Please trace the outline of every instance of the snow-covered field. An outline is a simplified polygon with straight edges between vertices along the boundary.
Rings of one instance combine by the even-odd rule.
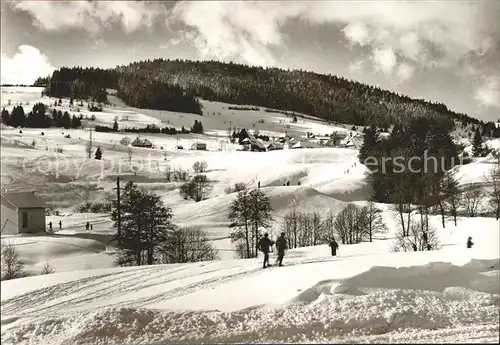
[[[176,265],[89,270],[40,276],[2,282],[2,341],[8,344],[95,344],[225,342],[498,342],[499,284],[499,224],[492,219],[462,219],[458,227],[441,232],[445,245],[441,251],[408,253],[387,253],[388,240],[341,247],[339,257],[329,257],[326,245],[292,250],[287,253],[285,267],[262,270],[259,259],[221,261]],[[464,248],[465,238],[473,232],[476,245],[471,251]]]
[[[255,188],[260,180],[262,189],[270,198],[276,225],[269,231],[273,238],[278,234],[280,221],[289,208],[325,213],[342,209],[349,200],[361,205],[372,195],[365,177],[365,167],[357,163],[358,150],[343,148],[302,149],[260,153],[237,151],[238,147],[227,142],[227,127],[258,129],[261,134],[279,136],[286,132],[304,136],[308,132],[319,134],[350,130],[350,126],[332,125],[302,117],[297,124],[278,112],[228,110],[229,104],[203,101],[204,116],[128,108],[117,97],[109,97],[114,105],[95,115],[97,124],[111,125],[116,117],[121,128],[155,123],[159,126],[190,127],[195,119],[203,121],[206,135],[140,135],[156,144],[154,149],[132,148],[132,171],[128,149],[119,142],[125,136],[136,137],[126,133],[93,133],[94,145],[103,148],[103,161],[86,158],[85,147],[89,139],[88,130],[43,129],[25,129],[1,128],[2,183],[10,190],[37,189],[41,196],[61,211],[61,216],[47,216],[56,229],[60,219],[64,227],[54,235],[2,236],[2,241],[16,246],[29,274],[37,275],[47,261],[57,272],[52,274],[1,282],[2,344],[102,344],[279,342],[334,343],[371,342],[498,342],[500,302],[500,223],[492,218],[460,218],[456,227],[449,221],[443,230],[438,216],[430,217],[443,247],[437,251],[408,253],[389,253],[397,226],[393,211],[386,205],[380,205],[388,231],[375,237],[374,242],[340,246],[340,256],[330,257],[327,245],[288,250],[284,267],[261,270],[261,259],[235,260],[229,237],[227,214],[235,194],[225,194],[225,188],[239,181]],[[75,213],[73,207],[84,199],[87,192],[96,200],[113,193],[114,179],[119,174],[124,181],[132,180],[161,196],[166,204],[172,207],[175,224],[200,226],[207,231],[219,250],[220,261],[198,263],[126,268],[114,268],[114,250],[108,246],[114,230],[108,214]],[[196,161],[207,161],[212,188],[209,199],[196,203],[182,199],[177,189],[180,183],[166,181],[165,168],[190,170]],[[38,100],[52,106],[55,99],[41,98],[39,88],[2,88],[2,105],[22,103],[27,112]],[[494,159],[487,157],[455,169],[460,184],[478,183],[486,184]],[[207,143],[208,151],[190,151],[190,144],[198,140]],[[65,100],[56,108],[77,113]],[[466,250],[465,243],[468,236],[473,236],[475,247]],[[92,222],[93,231],[85,230],[85,222]],[[185,150],[175,150],[177,143],[184,145]],[[500,140],[488,144],[500,147]],[[79,113],[87,114],[86,106]],[[282,186],[288,180],[292,186]]]

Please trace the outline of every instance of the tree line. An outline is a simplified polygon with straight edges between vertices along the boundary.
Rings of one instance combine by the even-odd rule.
[[[199,134],[203,134],[204,131],[203,126],[201,121],[195,120],[193,125],[188,131],[183,125],[180,131],[173,127],[163,127],[161,128],[153,124],[149,124],[144,127],[130,127],[122,128],[121,131],[126,132],[137,133],[168,134],[166,135],[185,134],[194,133]],[[117,132],[120,130],[116,118],[112,127],[99,125],[95,126],[95,132]]]
[[[414,227],[423,226],[427,229],[429,213],[441,214],[442,226],[445,227],[445,216],[452,215],[456,224],[457,217],[461,212],[473,217],[478,215],[481,202],[486,196],[490,200],[490,210],[498,219],[500,211],[500,170],[498,161],[489,179],[494,188],[487,194],[479,184],[460,186],[451,168],[464,163],[459,158],[459,148],[454,143],[449,133],[436,122],[425,118],[413,120],[408,126],[395,126],[387,139],[380,138],[380,131],[376,126],[372,126],[365,131],[364,141],[359,154],[359,160],[369,168],[369,180],[373,190],[373,200],[384,203],[391,203],[398,214],[402,237],[408,237]],[[485,150],[477,128],[473,149],[474,156],[484,155]],[[412,225],[412,211],[418,211],[421,217],[418,225]]]
[[[214,61],[200,61],[155,59],[136,62],[107,70],[92,68],[61,68],[53,73],[48,83],[47,94],[55,97],[68,96],[92,98],[101,102],[107,88],[117,89],[117,94],[130,106],[203,114],[197,97],[212,101],[218,101],[236,104],[250,104],[287,111],[309,114],[331,122],[351,123],[364,126],[372,124],[385,128],[395,124],[406,124],[415,118],[424,117],[440,122],[444,128],[452,129],[458,123],[464,126],[471,124],[483,125],[483,122],[463,114],[451,111],[443,104],[412,98],[333,75],[325,75],[299,70],[287,70],[276,68],[253,67],[239,64]]]
[[[47,110],[46,106],[42,103],[36,103],[28,114],[25,113],[24,108],[20,105],[14,107],[10,113],[4,108],[2,109],[1,118],[2,121],[5,125],[14,127],[39,128],[57,127],[66,129],[73,128],[81,128],[83,116],[76,117],[75,115],[70,116],[66,110],[63,114],[60,110],[53,109],[51,117],[46,114]]]

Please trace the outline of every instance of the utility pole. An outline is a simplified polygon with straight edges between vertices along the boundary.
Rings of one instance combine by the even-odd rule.
[[[116,188],[117,192],[117,237],[118,245],[120,248],[121,244],[121,218],[120,199],[120,178],[121,177],[117,176],[117,182],[116,180],[117,186]]]
[[[88,156],[89,160],[91,158],[92,148],[92,127],[90,127],[90,136],[89,149]]]

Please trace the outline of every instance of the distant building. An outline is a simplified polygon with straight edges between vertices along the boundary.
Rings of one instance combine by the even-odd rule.
[[[314,141],[320,145],[321,146],[334,146],[332,145],[331,145],[331,141],[332,141],[330,136],[316,136]]]
[[[346,140],[342,145],[343,147],[348,148],[354,148],[355,146],[354,142],[351,140]]]
[[[191,145],[191,150],[201,150],[205,151],[207,150],[207,146],[206,143],[196,142]]]
[[[258,139],[256,139],[253,135],[249,135],[249,137],[242,140],[241,142],[247,152],[248,151],[265,152],[266,148],[262,140]]]
[[[46,231],[45,216],[46,203],[39,198],[32,192],[21,192],[17,193],[3,193],[1,196],[1,235],[11,235],[25,233],[34,233]]]
[[[152,148],[153,146],[153,145],[148,139],[144,139],[142,140],[138,138],[136,138],[131,144],[132,146],[137,147],[148,148]]]
[[[280,150],[284,149],[283,148],[283,144],[279,142],[271,142],[266,145],[266,147],[267,151]]]
[[[301,140],[293,145],[294,146],[291,146],[292,149],[307,148],[319,148],[320,146],[316,143],[314,142]]]

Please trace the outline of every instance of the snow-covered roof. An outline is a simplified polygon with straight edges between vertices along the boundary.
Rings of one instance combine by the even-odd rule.
[[[147,146],[152,145],[152,141],[151,143],[148,139],[142,139],[136,138],[132,143],[133,146],[138,146],[136,145],[143,146]]]
[[[319,148],[319,145],[316,143],[309,141],[300,141],[298,142],[291,147],[293,148]]]
[[[14,192],[10,193],[4,193],[1,195],[2,199],[7,201],[11,204],[18,208],[46,208],[46,205],[44,201],[36,196],[33,192],[19,192],[15,193]]]

